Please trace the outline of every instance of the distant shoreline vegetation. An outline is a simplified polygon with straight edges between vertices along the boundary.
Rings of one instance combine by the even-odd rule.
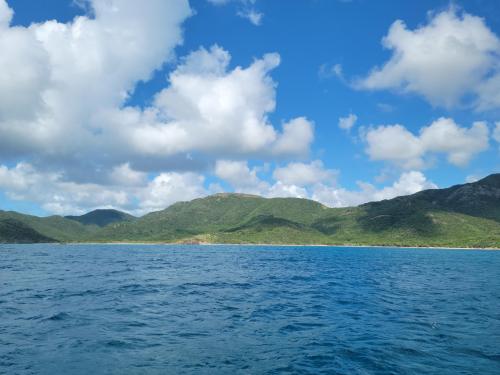
[[[0,243],[145,243],[200,244],[290,245],[299,246],[303,245],[409,247],[472,248],[500,249],[500,174],[493,174],[477,182],[455,186],[445,189],[426,190],[412,195],[362,205],[358,207],[330,208],[311,200],[295,198],[266,198],[245,194],[222,193],[186,202],[179,202],[161,211],[150,213],[140,218],[115,210],[100,209],[81,216],[52,216],[43,218],[14,212],[0,211]]]
[[[367,245],[345,244],[280,244],[258,243],[203,243],[167,242],[54,242],[55,245],[81,246],[96,245],[111,246],[115,245],[120,246],[181,246],[222,246],[261,247],[316,247],[339,248],[343,248],[364,249],[368,248],[397,249],[416,249],[445,250],[475,250],[496,251],[500,251],[500,247],[455,247],[433,246],[407,246],[385,245]]]

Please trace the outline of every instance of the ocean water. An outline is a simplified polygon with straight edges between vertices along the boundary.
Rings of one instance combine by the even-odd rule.
[[[416,249],[303,247],[95,245],[0,245],[0,374],[7,374],[415,374],[500,374],[500,252]]]

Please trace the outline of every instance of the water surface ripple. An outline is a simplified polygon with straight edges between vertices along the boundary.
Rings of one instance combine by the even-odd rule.
[[[500,252],[415,249],[295,247],[96,245],[0,245],[0,374],[248,374],[500,374]]]

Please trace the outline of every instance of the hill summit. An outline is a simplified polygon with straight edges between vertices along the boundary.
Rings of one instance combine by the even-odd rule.
[[[79,222],[85,225],[96,225],[102,227],[112,223],[124,221],[131,221],[137,218],[129,214],[113,209],[97,209],[80,216],[65,216],[65,218]]]

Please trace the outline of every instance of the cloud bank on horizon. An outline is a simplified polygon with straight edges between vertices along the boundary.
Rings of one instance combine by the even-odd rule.
[[[448,110],[459,107],[478,117],[469,124],[462,124],[447,115],[431,120],[415,131],[399,123],[362,123],[363,119],[348,108],[340,108],[349,115],[320,124],[299,106],[292,111],[293,116],[277,114],[279,87],[272,74],[283,64],[279,49],[247,59],[245,64],[233,64],[231,52],[217,43],[198,47],[181,56],[176,51],[184,42],[187,21],[198,13],[187,0],[153,0],[143,3],[126,0],[88,0],[85,13],[65,23],[55,20],[32,23],[27,26],[12,24],[16,6],[0,0],[0,181],[0,190],[8,202],[23,201],[39,207],[46,213],[72,214],[109,206],[136,214],[162,209],[179,200],[187,200],[226,190],[275,197],[301,197],[314,199],[333,207],[355,205],[437,187],[423,172],[435,168],[465,168],[480,154],[492,148],[490,143],[500,142],[500,122],[486,121],[479,116],[485,113],[500,113],[500,40],[482,18],[451,8],[430,15],[425,23],[412,30],[401,20],[394,21],[383,40],[383,46],[392,52],[387,62],[346,85],[344,66],[335,65],[343,78],[343,85],[353,92],[388,90],[395,96],[414,94],[433,106]],[[393,178],[383,186],[361,180],[356,181],[356,188],[346,189],[339,182],[346,171],[324,161],[316,144],[317,134],[325,127],[335,128],[340,127],[339,136],[363,149],[361,154],[354,152],[349,156],[366,158],[366,164]],[[256,1],[240,1],[236,13],[258,27],[265,15],[256,9]],[[152,80],[160,82],[143,106],[130,101],[138,87]],[[228,5],[230,1],[210,0],[206,5],[220,8]],[[169,65],[165,80],[154,75]],[[498,163],[498,159],[491,162],[490,174]],[[337,150],[331,150],[333,160]]]

